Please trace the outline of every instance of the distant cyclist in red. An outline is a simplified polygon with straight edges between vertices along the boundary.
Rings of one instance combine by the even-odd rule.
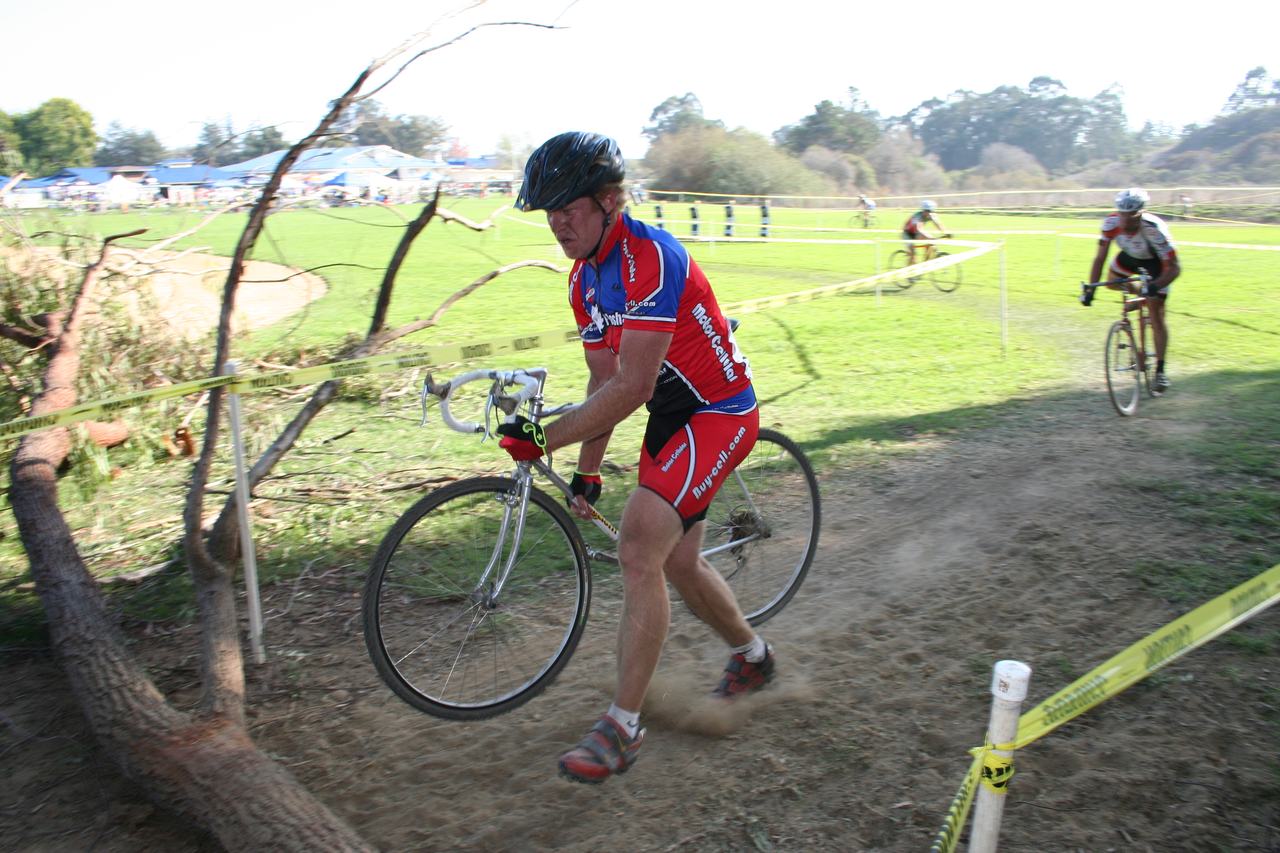
[[[1115,242],[1120,250],[1111,263],[1108,274],[1111,278],[1120,279],[1145,271],[1151,278],[1143,293],[1148,299],[1157,358],[1157,364],[1154,390],[1164,393],[1171,385],[1165,373],[1168,332],[1165,310],[1171,284],[1182,272],[1167,225],[1159,217],[1143,211],[1150,198],[1142,188],[1130,188],[1119,193],[1115,199],[1116,211],[1104,219],[1098,249],[1091,267],[1089,282],[1099,282],[1111,243]],[[1086,285],[1079,300],[1086,306],[1091,305],[1094,289]]]
[[[914,241],[939,239],[947,236],[943,232],[943,226],[934,214],[936,206],[932,200],[923,200],[920,209],[911,215],[906,221],[903,226],[902,238],[906,243],[908,254],[908,264],[914,264],[916,260],[916,245]],[[926,222],[931,223],[938,228],[940,233],[935,237],[928,234],[923,228]]]
[[[667,580],[678,590],[685,603],[732,647],[732,657],[714,694],[729,699],[764,686],[773,675],[774,652],[747,623],[727,583],[700,555],[706,510],[725,477],[747,455],[757,439],[759,416],[748,362],[739,349],[705,276],[680,243],[665,230],[649,227],[625,214],[624,163],[616,141],[593,133],[570,132],[551,138],[529,156],[516,208],[545,211],[554,237],[574,264],[569,279],[569,301],[575,315],[590,376],[585,403],[542,428],[524,419],[500,426],[501,444],[515,460],[528,460],[564,446],[581,443],[573,485],[573,510],[584,519],[601,492],[600,466],[613,428],[644,403],[650,413],[638,464],[639,487],[631,493],[623,514],[618,550],[624,586],[624,607],[619,631],[617,684],[614,702],[578,746],[559,757],[560,773],[576,781],[597,783],[632,766],[644,738],[638,716],[666,638],[670,616]]]

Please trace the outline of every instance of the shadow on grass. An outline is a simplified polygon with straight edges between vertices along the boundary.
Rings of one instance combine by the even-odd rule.
[[[1189,442],[1191,451],[1205,460],[1217,459],[1217,466],[1261,472],[1269,468],[1275,477],[1280,474],[1280,369],[1260,371],[1221,371],[1180,378],[1167,401],[1187,400],[1194,419],[1214,426]],[[1136,417],[1122,420],[1111,408],[1101,381],[1097,390],[1073,390],[1024,398],[1012,398],[998,403],[966,406],[893,418],[870,418],[830,430],[800,443],[808,451],[820,456],[822,451],[852,443],[897,441],[924,433],[972,429],[1019,419],[1034,419],[1044,428],[1053,428],[1042,420],[1054,414],[1067,414],[1108,426],[1140,428],[1144,416],[1165,416],[1160,407],[1166,401],[1143,397]]]

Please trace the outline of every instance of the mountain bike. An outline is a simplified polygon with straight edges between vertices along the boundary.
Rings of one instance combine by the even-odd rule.
[[[1150,329],[1152,321],[1148,307],[1148,297],[1142,295],[1150,277],[1144,273],[1122,279],[1081,284],[1083,290],[1104,286],[1120,290],[1122,311],[1121,318],[1113,323],[1108,330],[1104,354],[1105,375],[1112,405],[1120,416],[1131,416],[1136,413],[1144,382],[1149,397],[1162,396],[1155,386],[1157,354],[1148,344],[1155,339]],[[1136,332],[1129,316],[1134,311],[1139,312]]]
[[[616,553],[589,547],[564,503],[533,484],[536,473],[569,501],[572,489],[546,459],[518,463],[510,476],[476,476],[457,481],[424,495],[393,524],[375,553],[363,592],[362,609],[366,647],[380,676],[401,699],[419,710],[447,719],[476,720],[507,712],[530,700],[550,684],[572,656],[588,619],[592,583],[589,562],[617,563]],[[750,625],[758,625],[779,613],[795,594],[814,560],[820,525],[820,497],[813,467],[795,442],[774,430],[762,428],[752,452],[727,478],[708,509],[702,555],[729,583]],[[545,367],[510,371],[476,370],[438,384],[428,375],[421,394],[425,425],[428,402],[438,401],[441,420],[457,432],[490,437],[490,415],[513,417],[519,411],[535,423],[574,408],[572,404],[544,410]],[[459,387],[477,380],[489,380],[483,423],[457,420],[449,408]],[[593,508],[593,524],[616,543],[618,527]]]
[[[923,277],[941,292],[952,292],[962,284],[962,268],[960,264],[953,264],[938,270],[930,271],[919,276],[896,278],[893,282],[899,289],[906,290]],[[909,265],[911,254],[906,248],[895,250],[889,257],[888,267],[892,270],[904,269]],[[923,249],[924,257],[916,263],[922,263],[933,259],[947,257],[950,253],[937,249],[935,242],[926,242]],[[941,234],[938,239],[949,239],[951,234]]]

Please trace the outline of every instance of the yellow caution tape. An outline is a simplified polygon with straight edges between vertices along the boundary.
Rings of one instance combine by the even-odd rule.
[[[12,437],[50,427],[67,425],[90,419],[101,414],[110,414],[148,402],[188,395],[232,383],[236,377],[223,376],[173,385],[102,401],[89,402],[69,407],[45,414],[16,419],[0,425],[0,438]]]
[[[930,853],[952,853],[956,848],[976,792],[977,782],[982,772],[983,765],[981,756],[976,755],[961,785],[949,808],[943,825],[930,849]]]
[[[413,367],[428,366],[550,347],[579,340],[578,331],[561,328],[531,335],[474,343],[440,345],[397,354],[386,354],[292,370],[285,370],[249,376],[228,375],[182,383],[102,401],[88,402],[41,415],[17,419],[0,425],[0,438],[8,438],[51,427],[68,425],[156,401],[190,395],[218,387],[227,387],[230,393],[250,393],[270,388],[310,384],[362,375],[397,371]]]
[[[996,794],[1002,795],[1006,793],[1008,785],[1014,774],[1013,761],[1012,757],[998,754],[992,750],[996,748],[989,744],[975,751],[982,757],[982,764],[981,781],[984,787]]]
[[[1021,716],[1014,749],[1021,748],[1122,691],[1152,673],[1280,600],[1280,563],[1266,571],[1197,608],[1129,647]]]
[[[968,813],[978,778],[996,793],[1003,793],[1013,773],[1012,758],[993,754],[992,750],[1014,751],[1028,745],[1056,728],[1115,695],[1153,672],[1280,601],[1280,563],[1271,568],[1190,612],[1131,646],[1020,717],[1016,742],[1008,744],[987,745],[971,750],[974,758],[931,849],[931,853],[949,853],[954,850]]]
[[[15,437],[44,428],[64,426],[160,400],[190,395],[218,387],[227,387],[230,393],[250,393],[270,388],[311,384],[336,379],[491,357],[508,353],[520,353],[580,340],[578,330],[560,328],[531,335],[482,342],[440,345],[398,354],[384,354],[292,370],[285,370],[249,376],[221,376],[173,385],[102,401],[89,402],[41,415],[16,419],[0,425],[0,439]],[[948,241],[948,245],[972,247],[968,250],[868,277],[798,292],[743,301],[722,307],[726,314],[741,315],[855,291],[864,291],[898,279],[917,276],[963,262],[999,248],[1001,244]]]
[[[858,291],[864,292],[899,279],[912,278],[970,260],[1000,248],[1001,243],[976,243],[948,241],[948,245],[960,245],[972,248],[967,251],[948,255],[917,263],[907,268],[897,269],[858,279],[796,292],[747,300],[723,307],[724,313],[734,315],[754,313],[770,308],[811,301],[820,298]]]

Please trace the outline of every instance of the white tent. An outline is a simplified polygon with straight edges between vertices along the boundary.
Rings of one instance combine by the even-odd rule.
[[[138,184],[119,175],[115,175],[106,182],[94,188],[104,200],[111,204],[125,204],[137,202],[141,194],[141,189]]]

